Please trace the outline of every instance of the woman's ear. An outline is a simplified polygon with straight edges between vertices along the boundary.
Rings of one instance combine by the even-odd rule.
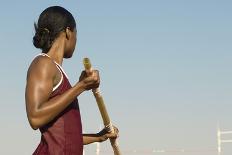
[[[71,31],[69,27],[67,27],[65,31],[66,35],[66,39],[67,37],[68,41],[71,35]]]

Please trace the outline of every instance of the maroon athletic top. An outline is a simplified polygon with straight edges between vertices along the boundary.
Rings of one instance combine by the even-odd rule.
[[[41,136],[41,141],[37,148],[33,154],[34,155],[82,155],[83,153],[83,145],[82,128],[81,119],[78,101],[77,99],[76,99],[71,102],[68,107],[63,111],[53,120],[44,126],[40,128]],[[55,62],[62,75],[61,81],[60,82],[53,91],[50,97],[50,99],[54,97],[62,94],[67,90],[71,88],[68,78],[60,65]],[[43,54],[41,55],[45,56],[49,55]]]

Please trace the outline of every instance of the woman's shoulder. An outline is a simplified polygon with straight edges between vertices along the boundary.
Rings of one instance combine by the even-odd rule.
[[[49,75],[55,75],[56,71],[56,66],[53,61],[49,58],[45,56],[39,55],[35,57],[32,61],[28,69],[27,74],[45,74],[49,73]]]

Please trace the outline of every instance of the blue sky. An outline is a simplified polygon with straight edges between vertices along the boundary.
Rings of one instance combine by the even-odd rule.
[[[232,88],[231,80],[232,54],[232,19],[231,1],[202,0],[146,0],[142,1],[120,0],[112,2],[103,0],[97,1],[83,0],[59,2],[51,1],[33,1],[15,2],[10,0],[1,3],[0,10],[1,27],[0,32],[0,49],[2,58],[0,62],[1,70],[1,96],[0,103],[2,108],[0,121],[2,125],[0,145],[4,148],[0,150],[0,154],[31,154],[39,142],[39,132],[30,129],[26,116],[24,98],[24,93],[26,74],[27,69],[34,56],[38,54],[39,50],[33,47],[32,41],[33,33],[33,23],[37,20],[40,13],[47,7],[53,5],[61,5],[70,11],[75,17],[77,22],[78,36],[77,46],[73,58],[65,61],[63,65],[72,83],[76,82],[82,69],[82,58],[87,56],[91,59],[93,64],[101,72],[101,89],[112,120],[120,128],[120,144],[122,149],[127,150],[140,149],[197,148],[216,148],[216,130],[218,121],[222,129],[232,130],[231,98]],[[86,92],[79,97],[84,131],[89,132],[97,132],[101,121],[93,96],[90,92]],[[231,154],[231,145],[227,144],[222,148]],[[86,147],[87,152],[93,150],[95,145]],[[102,148],[110,150],[109,144],[105,143]],[[213,155],[211,153],[203,155]]]

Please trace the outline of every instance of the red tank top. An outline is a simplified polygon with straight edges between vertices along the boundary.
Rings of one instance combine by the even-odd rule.
[[[34,155],[82,155],[83,153],[83,145],[82,128],[81,119],[78,101],[79,100],[75,99],[69,105],[66,109],[65,109],[53,120],[44,126],[40,128],[41,136],[41,141],[37,148],[33,154]],[[72,87],[67,77],[62,68],[62,67],[57,64],[56,64],[58,68],[61,72],[63,77],[61,82],[57,88],[53,91],[50,97],[50,99],[58,95],[60,95],[64,93],[64,92]]]

